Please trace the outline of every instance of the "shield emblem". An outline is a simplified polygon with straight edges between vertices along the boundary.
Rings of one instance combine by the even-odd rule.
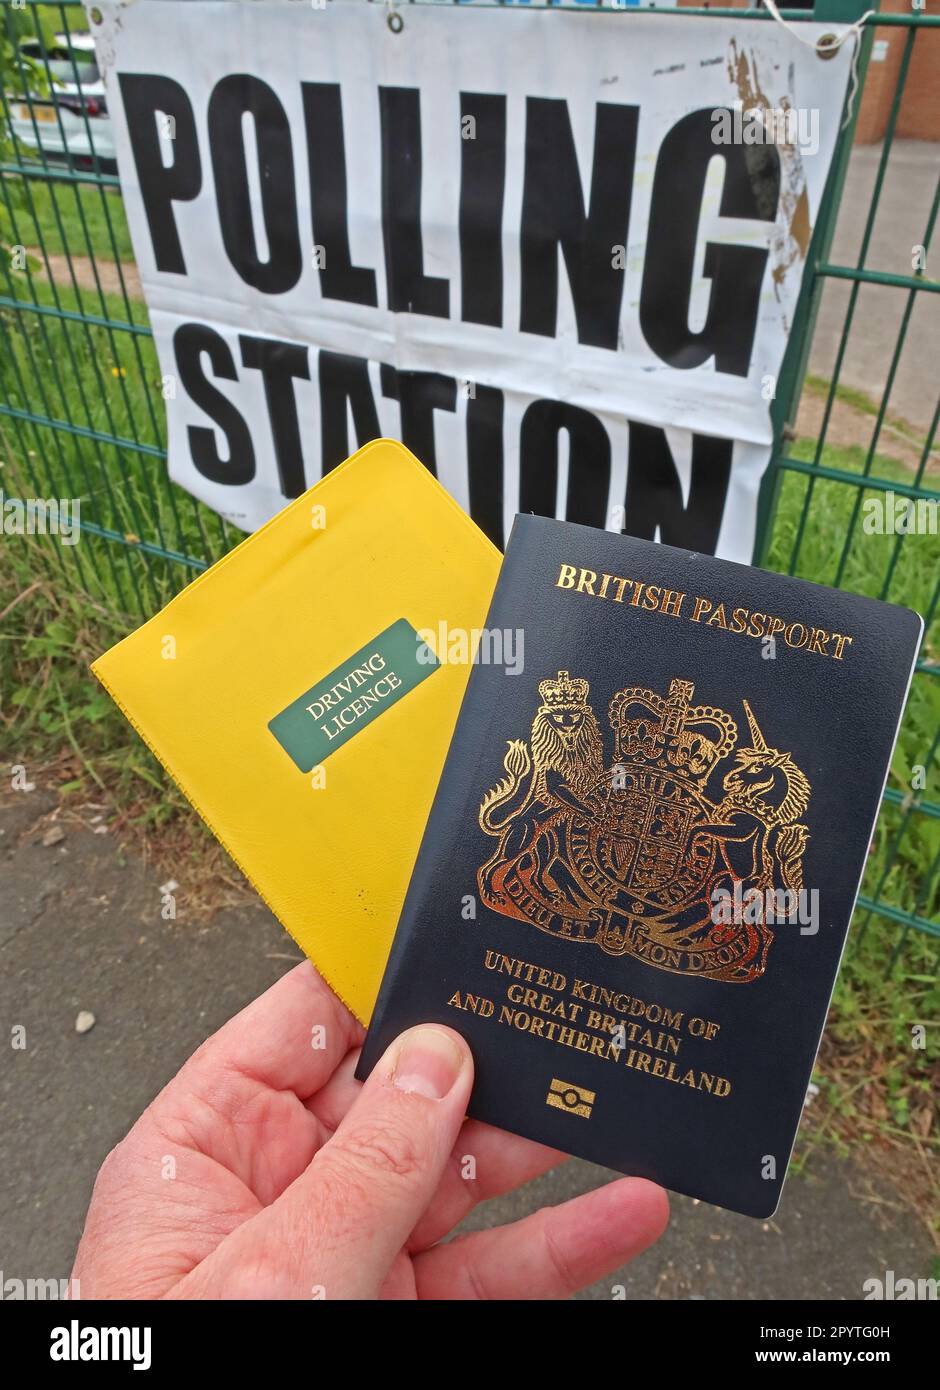
[[[627,886],[632,876],[640,843],[635,839],[603,836],[596,841],[594,847],[595,859],[601,869],[620,886]]]
[[[602,871],[620,887],[645,898],[672,881],[681,868],[692,823],[699,813],[699,808],[691,802],[633,787],[609,792],[603,816],[592,839],[595,862]]]

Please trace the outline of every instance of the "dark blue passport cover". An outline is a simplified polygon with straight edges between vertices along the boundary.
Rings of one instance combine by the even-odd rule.
[[[766,1217],[778,1202],[875,823],[922,630],[919,615],[899,607],[663,545],[540,517],[518,516],[485,627],[484,652],[492,658],[509,632],[511,662],[476,661],[407,894],[358,1073],[364,1077],[396,1034],[419,1021],[445,1022],[467,1037],[477,1066],[470,1115],[562,1150],[752,1216]]]

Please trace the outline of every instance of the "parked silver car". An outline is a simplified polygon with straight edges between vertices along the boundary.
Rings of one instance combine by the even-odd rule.
[[[103,170],[113,171],[116,167],[112,125],[107,112],[104,85],[96,60],[94,42],[90,34],[77,33],[69,35],[56,34],[54,46],[43,49],[38,40],[25,40],[20,47],[21,54],[51,79],[50,90],[42,94],[30,91],[27,100],[13,98],[10,102],[11,127],[13,135],[28,150],[40,150],[47,157],[67,160],[74,168],[90,168],[96,155]]]

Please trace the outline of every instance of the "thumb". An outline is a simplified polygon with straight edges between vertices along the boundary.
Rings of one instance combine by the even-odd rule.
[[[402,1034],[380,1059],[339,1127],[305,1170],[272,1205],[234,1232],[189,1278],[202,1274],[207,1284],[189,1297],[233,1297],[232,1277],[252,1283],[265,1270],[268,1289],[242,1296],[310,1298],[316,1289],[329,1299],[376,1298],[395,1259],[433,1197],[464,1119],[473,1079],[473,1061],[466,1043],[454,1030],[438,1025],[420,1025]],[[223,1257],[210,1272],[216,1256]]]

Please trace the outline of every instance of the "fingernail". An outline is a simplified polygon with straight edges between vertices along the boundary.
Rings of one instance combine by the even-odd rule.
[[[462,1069],[464,1059],[463,1054],[451,1036],[437,1028],[424,1026],[410,1030],[400,1041],[400,1049],[394,1065],[391,1078],[395,1087],[404,1091],[417,1093],[434,1100],[441,1100],[450,1092]]]

